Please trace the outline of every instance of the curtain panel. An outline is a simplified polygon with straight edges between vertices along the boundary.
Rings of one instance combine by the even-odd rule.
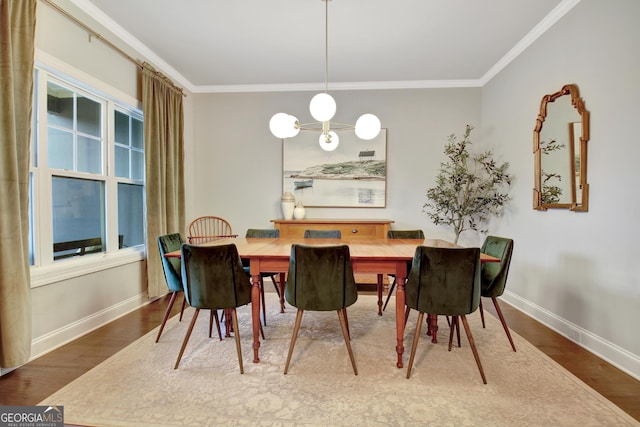
[[[183,93],[167,77],[156,71],[149,64],[144,63],[142,69],[142,96],[144,120],[145,157],[146,176],[145,180],[147,213],[147,273],[149,298],[167,293],[168,289],[164,279],[157,240],[160,235],[178,232],[184,235],[185,219],[184,194],[184,140]]]
[[[0,288],[0,367],[7,368],[16,367],[28,362],[31,353],[32,325],[29,249],[29,169],[33,87],[36,6],[37,0],[0,0]]]

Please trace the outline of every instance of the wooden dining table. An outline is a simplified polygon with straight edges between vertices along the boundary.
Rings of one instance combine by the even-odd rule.
[[[395,274],[396,280],[396,338],[397,368],[403,368],[405,317],[405,279],[407,275],[407,262],[413,260],[416,247],[420,245],[435,247],[455,248],[460,247],[448,241],[437,239],[378,239],[366,240],[297,238],[229,238],[207,242],[202,245],[235,244],[242,259],[249,260],[252,289],[251,293],[253,337],[254,363],[259,363],[260,333],[260,286],[262,273],[280,273],[280,285],[281,311],[284,307],[284,299],[285,275],[288,270],[292,244],[317,245],[331,245],[348,244],[354,273]],[[436,342],[437,328],[437,316],[433,316],[429,321],[429,329],[432,335],[432,341]],[[481,253],[481,262],[496,262],[500,259]],[[166,254],[167,257],[180,257],[180,251],[176,251]]]

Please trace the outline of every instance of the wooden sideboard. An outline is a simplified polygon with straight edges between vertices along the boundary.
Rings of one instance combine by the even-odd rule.
[[[274,224],[274,228],[280,230],[280,237],[302,237],[307,229],[323,230],[336,229],[341,231],[342,239],[381,239],[386,238],[389,229],[394,221],[390,220],[366,219],[294,219],[290,220],[280,219],[275,219],[270,221]]]

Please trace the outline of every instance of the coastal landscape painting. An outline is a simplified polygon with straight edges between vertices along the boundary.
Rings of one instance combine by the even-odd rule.
[[[283,140],[283,192],[290,192],[295,195],[296,202],[301,202],[306,207],[386,207],[386,180],[387,160],[386,155],[387,129],[383,128],[378,136],[372,140],[367,141],[359,139],[352,131],[339,132],[340,144],[334,151],[324,151],[318,143],[320,132],[301,131],[296,137]]]

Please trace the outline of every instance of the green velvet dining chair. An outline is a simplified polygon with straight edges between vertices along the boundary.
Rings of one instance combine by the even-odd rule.
[[[155,343],[158,342],[165,326],[178,295],[183,293],[183,287],[181,275],[181,258],[168,258],[164,255],[181,249],[183,241],[180,233],[173,233],[164,235],[158,237],[158,243],[163,270],[165,278],[168,288],[171,292],[171,297],[158,332]],[[222,336],[220,326],[220,321],[216,311],[212,310],[210,314],[209,337],[211,337],[213,328],[214,320],[219,337],[222,341]],[[179,320],[181,322],[187,301],[183,299]]]
[[[425,237],[424,232],[419,229],[414,230],[388,230],[387,235],[387,239],[424,239]],[[386,300],[383,307],[383,312],[387,306],[395,288],[396,284],[396,279],[395,274],[389,274],[389,276],[393,277],[393,281],[389,288]],[[407,262],[407,272],[411,271],[411,262]]]
[[[179,294],[183,294],[183,289],[181,277],[181,262],[179,258],[168,258],[164,255],[168,253],[179,250],[183,242],[181,235],[178,233],[171,233],[173,234],[162,235],[158,237],[157,241],[165,279],[168,289],[172,293],[156,338],[155,342],[158,342],[163,331],[166,323],[169,317],[173,306]],[[184,298],[180,312],[179,321],[183,320],[182,319],[186,303]]]
[[[481,271],[481,297],[491,298],[496,311],[513,350],[515,353],[516,349],[514,343],[497,299],[504,293],[512,255],[514,243],[512,239],[494,236],[487,236],[481,248],[481,252],[499,258],[501,262],[489,262],[483,263]],[[479,305],[483,328],[485,327],[485,321],[481,298]]]
[[[285,297],[288,303],[297,309],[297,314],[284,371],[287,374],[304,311],[337,311],[343,335],[351,362],[354,374],[358,374],[357,368],[351,345],[347,313],[347,308],[356,302],[358,295],[351,262],[349,249],[347,245],[314,246],[298,244],[293,244],[291,248],[290,261],[287,283],[285,290]]]
[[[244,373],[243,368],[240,338],[237,317],[236,308],[251,303],[251,285],[244,270],[235,243],[212,246],[201,246],[186,244],[181,245],[182,270],[182,280],[185,297],[190,306],[196,309],[184,339],[174,369],[178,368],[200,310],[205,309],[216,310],[221,309],[226,311],[230,315],[234,333],[240,373]]]
[[[452,248],[417,246],[411,269],[405,288],[407,310],[405,319],[411,309],[418,310],[419,314],[416,326],[407,372],[409,379],[413,365],[421,328],[425,313],[432,315],[445,315],[452,316],[449,344],[450,352],[453,335],[453,326],[461,319],[478,368],[484,384],[486,384],[486,379],[475,343],[466,316],[478,309],[480,297],[480,248]]]
[[[304,238],[342,238],[341,231],[336,229],[334,230],[323,230],[307,229],[304,233]]]
[[[266,327],[266,309],[265,302],[264,279],[265,277],[269,277],[273,284],[279,299],[280,297],[280,291],[276,282],[275,275],[279,273],[271,272],[263,272],[260,277],[260,287],[262,307],[263,323]],[[277,229],[261,229],[249,228],[245,234],[245,238],[280,238],[280,231]],[[242,260],[244,269],[247,275],[250,277],[250,262],[247,260]]]

